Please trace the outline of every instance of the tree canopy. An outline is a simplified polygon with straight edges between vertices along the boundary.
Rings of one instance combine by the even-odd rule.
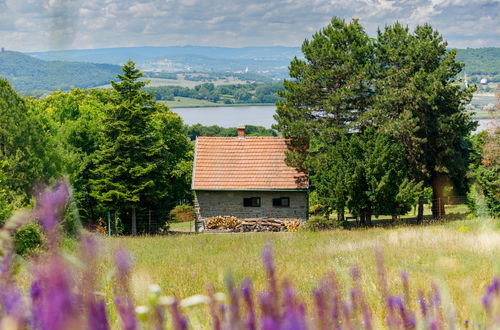
[[[434,199],[442,198],[445,185],[452,185],[456,193],[464,194],[468,187],[467,173],[471,148],[467,138],[476,125],[465,112],[465,105],[470,101],[474,88],[463,88],[457,77],[464,65],[455,61],[456,51],[447,49],[447,42],[429,25],[417,26],[413,32],[398,23],[379,31],[376,39],[370,39],[356,19],[348,23],[334,17],[328,26],[303,43],[302,48],[304,59],[295,58],[290,65],[291,80],[284,81],[284,91],[279,94],[284,99],[277,103],[276,128],[291,140],[287,161],[291,165],[309,169],[314,176],[324,178],[313,184],[326,193],[331,187],[329,203],[342,214],[345,205],[360,217],[359,207],[364,205],[377,214],[403,214],[410,204],[415,202],[414,194],[416,189],[432,186]],[[385,210],[372,203],[382,197]],[[434,216],[444,215],[444,210],[433,207]],[[356,200],[355,204],[349,204],[349,200]]]

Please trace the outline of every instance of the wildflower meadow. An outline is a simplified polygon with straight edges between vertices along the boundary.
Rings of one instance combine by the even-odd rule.
[[[500,278],[494,274],[479,278],[481,294],[470,304],[456,305],[452,298],[457,292],[450,293],[450,287],[437,281],[417,282],[412,279],[413,270],[401,270],[395,277],[391,267],[386,267],[391,254],[373,244],[367,244],[360,249],[371,256],[373,267],[366,271],[362,265],[353,263],[343,273],[333,268],[317,278],[304,278],[304,282],[280,270],[273,254],[279,255],[284,244],[302,233],[270,233],[262,239],[267,241],[255,249],[261,249],[261,268],[254,270],[259,274],[254,282],[237,271],[223,275],[226,288],[218,288],[218,276],[207,275],[210,281],[198,287],[198,280],[191,281],[193,292],[199,292],[188,296],[177,296],[166,293],[175,289],[147,282],[148,289],[139,296],[135,289],[137,278],[134,267],[146,262],[160,272],[177,273],[165,264],[139,259],[141,255],[133,256],[124,246],[136,250],[133,244],[127,244],[126,238],[110,241],[99,235],[80,233],[76,248],[64,248],[60,225],[61,214],[70,197],[70,188],[62,181],[38,195],[35,210],[17,212],[2,229],[2,261],[0,271],[0,329],[195,329],[199,328],[232,329],[449,329],[457,328],[492,329],[500,328]],[[43,252],[22,261],[13,252],[11,235],[16,229],[32,219],[38,220],[48,238]],[[203,234],[190,237],[143,237],[141,242],[163,240],[182,245],[182,240],[197,238],[207,244],[216,244],[218,235]],[[492,253],[485,244],[498,247],[498,232],[489,236],[479,232],[489,243],[476,241],[476,249],[485,249]],[[463,225],[453,229],[456,235],[473,235],[474,230]],[[228,234],[229,239],[248,237],[255,245],[252,234]],[[108,261],[101,261],[100,257],[110,246],[113,252]],[[339,245],[355,255],[360,246]],[[474,293],[465,291],[457,293],[466,298],[474,298]],[[240,257],[249,252],[246,245],[241,244]],[[186,283],[186,278],[196,276],[193,271],[177,281]],[[376,241],[385,237],[374,231],[371,235]],[[285,271],[293,272],[294,264],[285,265]],[[318,236],[317,244],[325,243],[324,238]],[[302,285],[312,281],[316,283],[310,287]],[[279,235],[273,244],[271,235]],[[404,239],[405,232],[401,232],[398,239]],[[442,235],[442,229],[437,229],[436,235]],[[353,240],[361,234],[353,232]],[[166,248],[164,253],[168,259],[169,252]],[[434,231],[427,228],[413,230]],[[191,267],[197,267],[190,259]],[[194,307],[198,314],[191,312]],[[466,239],[463,244],[471,244]]]

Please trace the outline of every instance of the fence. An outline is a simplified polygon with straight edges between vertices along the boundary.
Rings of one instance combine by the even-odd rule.
[[[168,210],[136,210],[136,225],[138,234],[157,234],[169,218],[169,214]],[[101,225],[106,227],[106,232],[111,235],[131,234],[131,221],[132,216],[131,211],[120,212],[110,211],[105,216],[101,217],[103,221]]]

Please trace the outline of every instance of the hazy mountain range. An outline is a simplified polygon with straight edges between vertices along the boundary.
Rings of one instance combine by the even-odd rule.
[[[202,72],[211,71],[215,72],[236,71],[248,71],[274,77],[284,78],[287,74],[288,66],[293,57],[300,54],[300,47],[250,47],[238,48],[191,46],[173,46],[171,47],[137,47],[58,51],[41,52],[29,53],[34,57],[44,60],[57,60],[115,64],[121,64],[130,59],[134,60],[140,68],[146,71],[161,71],[176,72],[195,71]]]
[[[25,92],[37,90],[50,91],[60,89],[65,90],[75,87],[87,88],[106,84],[120,72],[120,65],[130,59],[134,60],[143,71],[168,72],[246,72],[259,74],[271,78],[286,78],[288,74],[288,65],[294,56],[301,56],[300,47],[252,47],[236,48],[193,46],[175,46],[173,47],[134,47],[73,50],[24,53],[5,51],[0,54],[0,76],[9,80],[16,90]],[[458,50],[457,58],[466,64],[465,71],[476,80],[480,77],[486,77],[491,81],[500,81],[500,48],[492,48],[464,49]]]

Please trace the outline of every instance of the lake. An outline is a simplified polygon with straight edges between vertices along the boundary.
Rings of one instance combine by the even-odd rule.
[[[216,125],[224,127],[235,127],[239,125],[248,125],[263,126],[269,129],[275,122],[274,117],[276,106],[228,106],[226,107],[210,107],[188,108],[173,108],[172,110],[180,115],[186,124],[191,125],[199,123],[206,126]],[[486,130],[492,121],[491,119],[478,119],[479,126],[477,131]]]

